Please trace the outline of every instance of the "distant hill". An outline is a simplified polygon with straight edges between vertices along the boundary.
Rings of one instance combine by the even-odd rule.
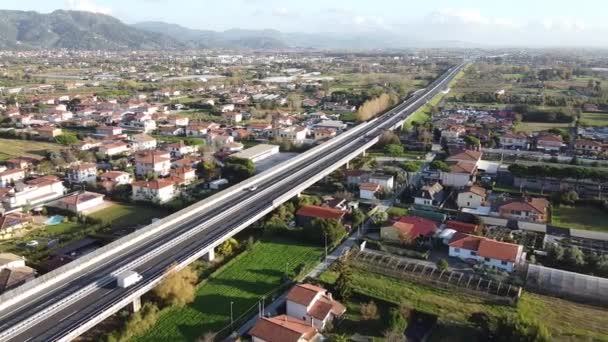
[[[26,49],[55,48],[84,49],[88,50],[101,49],[114,50],[127,48],[132,49],[145,49],[178,48],[183,45],[166,35],[155,34],[132,27],[111,16],[87,12],[58,10],[48,14],[43,14],[35,12],[0,10],[0,48],[7,49],[22,48]]]

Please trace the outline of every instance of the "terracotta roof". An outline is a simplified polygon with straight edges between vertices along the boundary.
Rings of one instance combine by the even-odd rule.
[[[529,137],[525,134],[521,132],[513,133],[515,132],[506,132],[500,137],[503,138],[518,139],[527,140],[528,138]]]
[[[61,202],[70,205],[76,205],[101,197],[105,197],[103,196],[105,195],[91,192],[84,192],[82,193],[78,193],[67,196],[59,200]]]
[[[326,207],[311,205],[304,205],[295,213],[299,216],[310,217],[314,218],[327,219],[333,219],[340,220],[345,216],[345,211],[330,208]]]
[[[474,233],[479,227],[478,225],[452,220],[448,220],[446,223],[447,228],[449,228],[457,231],[463,233]]]
[[[14,169],[10,169],[0,173],[0,177],[8,176],[11,175],[19,173],[24,173],[24,170],[20,169],[21,168],[16,168]]]
[[[379,191],[380,187],[380,185],[376,183],[363,183],[359,184],[359,189],[362,190],[372,191],[374,192]]]
[[[471,163],[465,162],[458,162],[450,165],[450,172],[455,173],[462,173],[473,174],[477,167],[476,165]]]
[[[98,166],[94,163],[80,163],[82,164],[74,165],[69,169],[76,171],[80,171],[87,170],[94,168],[95,168]]]
[[[559,143],[563,142],[563,139],[561,135],[552,134],[548,133],[543,133],[537,138],[538,142],[559,142]]]
[[[500,210],[523,211],[535,211],[542,214],[545,214],[549,206],[549,202],[543,198],[530,198],[532,199],[521,201],[523,200],[518,200],[507,203],[500,206]]]
[[[35,276],[36,272],[32,267],[25,266],[12,269],[4,269],[0,270],[0,294],[8,289],[13,288],[22,284]]]
[[[166,179],[156,179],[158,180],[144,181],[139,181],[133,182],[132,186],[135,187],[139,187],[152,189],[156,190],[168,187],[174,185],[174,182],[170,180]]]
[[[27,181],[26,180],[26,184],[31,185],[39,186],[43,186],[53,184],[58,182],[62,182],[55,176],[45,176],[37,178]]]
[[[521,246],[514,244],[493,240],[488,238],[465,234],[459,232],[454,235],[449,244],[450,247],[459,248],[476,251],[478,256],[510,262],[516,262],[521,250]]]
[[[268,342],[297,342],[302,339],[307,340],[311,339],[318,333],[315,327],[305,321],[290,317],[286,315],[281,315],[276,317],[268,318],[264,317],[258,320],[253,328],[249,332],[250,335],[265,341]]]
[[[420,217],[414,216],[408,216],[400,218],[396,223],[406,224],[411,226],[409,228],[403,225],[395,227],[403,232],[408,234],[411,238],[415,238],[419,236],[427,236],[431,235],[436,231],[437,227],[437,223],[434,221]]]
[[[470,186],[470,187],[463,191],[464,192],[470,192],[484,198],[486,197],[486,189],[478,186]]]
[[[147,134],[143,133],[139,134],[136,134],[131,137],[131,140],[139,142],[145,142],[153,141],[157,140],[153,137]]]
[[[287,296],[287,300],[306,306],[307,306],[311,303],[318,293],[323,293],[327,291],[325,289],[311,284],[296,284],[289,292]]]
[[[125,175],[129,175],[129,173],[121,171],[107,171],[100,176],[100,178],[109,179],[115,179],[121,176]]]
[[[459,153],[451,156],[446,160],[449,161],[461,161],[476,162],[480,160],[482,155],[482,151],[466,150],[464,151]]]

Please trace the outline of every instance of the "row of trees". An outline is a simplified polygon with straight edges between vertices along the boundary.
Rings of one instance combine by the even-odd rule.
[[[559,167],[548,165],[531,165],[513,164],[509,166],[509,170],[514,176],[521,177],[541,178],[570,179],[581,180],[586,179],[601,182],[608,182],[608,172],[600,169],[594,169],[579,167]]]
[[[395,105],[399,102],[399,98],[394,94],[389,94],[391,95],[385,93],[375,98],[369,100],[362,104],[359,108],[357,112],[357,121],[362,122],[370,119],[374,117]]]
[[[590,253],[586,254],[581,251],[581,249],[575,246],[564,247],[558,244],[552,244],[547,249],[547,255],[543,260],[546,265],[553,267],[578,272],[582,272],[596,275],[604,277],[608,277],[608,255],[600,255],[596,253]]]

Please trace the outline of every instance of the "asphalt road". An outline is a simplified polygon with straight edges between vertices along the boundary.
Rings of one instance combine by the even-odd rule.
[[[351,140],[338,143],[319,155],[315,155],[274,176],[258,185],[258,190],[253,193],[244,191],[204,210],[196,216],[182,221],[171,229],[151,237],[135,247],[113,256],[77,275],[67,279],[58,286],[43,292],[23,303],[17,304],[7,310],[0,313],[0,331],[3,331],[79,291],[84,287],[96,283],[98,288],[49,314],[39,321],[30,325],[26,329],[11,337],[9,341],[54,341],[66,335],[84,322],[88,321],[122,299],[162,276],[171,265],[181,262],[215,242],[220,237],[233,230],[253,216],[271,207],[273,201],[296,186],[318,174],[322,170],[329,168],[346,155],[362,147],[372,138],[381,134],[383,129],[391,126],[411,113],[434,95],[437,91],[429,93],[420,93],[380,118]],[[207,225],[203,230],[144,262],[134,269],[143,276],[143,280],[127,289],[119,288],[109,279],[108,275],[121,267],[142,256],[150,255],[151,251],[159,250],[167,244],[174,242],[202,224]],[[416,105],[399,114],[394,114],[415,103]],[[219,222],[210,223],[219,216],[223,216]],[[253,197],[262,192],[259,199]]]

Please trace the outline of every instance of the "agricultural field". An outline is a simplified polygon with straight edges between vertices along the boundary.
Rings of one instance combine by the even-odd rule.
[[[584,112],[586,113],[582,113],[579,123],[583,126],[595,126],[604,127],[608,126],[608,113],[594,113]]]
[[[109,207],[102,209],[91,214],[90,216],[111,223],[113,229],[133,228],[139,225],[145,224],[149,224],[153,218],[161,218],[169,214],[167,211],[163,209],[155,207],[150,207],[132,204],[112,203]]]
[[[58,151],[65,147],[55,143],[35,141],[26,140],[10,139],[0,138],[0,159],[9,159],[14,157],[23,156],[37,157],[46,156],[47,152],[52,151]]]
[[[147,334],[136,339],[138,341],[192,341],[206,332],[217,332],[230,325],[230,306],[232,301],[235,320],[243,314],[253,315],[257,310],[257,302],[264,296],[280,287],[285,272],[292,273],[304,264],[311,267],[318,263],[322,255],[322,248],[284,239],[275,239],[256,244],[252,249],[240,255],[214,273],[208,280],[199,285],[196,299],[193,303],[183,308],[169,308],[162,311],[159,321]]]
[[[523,132],[529,134],[536,132],[549,130],[550,129],[557,128],[566,129],[571,127],[572,125],[568,123],[554,123],[532,122],[521,122],[515,126],[515,130],[519,132]]]
[[[354,267],[352,285],[356,294],[392,303],[396,305],[405,304],[415,309],[434,314],[439,315],[439,326],[431,338],[432,341],[469,341],[475,334],[475,328],[467,321],[472,313],[483,312],[498,319],[514,314],[519,314],[528,319],[542,322],[550,331],[555,341],[585,340],[608,341],[608,311],[602,308],[580,304],[559,299],[526,292],[522,295],[516,307],[489,303],[484,299],[460,293],[456,291],[435,288],[425,285],[421,285],[376,274],[371,278],[368,273]],[[321,281],[330,284],[334,283],[337,275],[329,270],[321,275]],[[565,322],[564,316],[569,317]]]
[[[601,231],[608,232],[608,213],[604,210],[593,207],[571,207],[561,205],[563,206],[552,208],[552,224],[560,227],[585,230]]]

